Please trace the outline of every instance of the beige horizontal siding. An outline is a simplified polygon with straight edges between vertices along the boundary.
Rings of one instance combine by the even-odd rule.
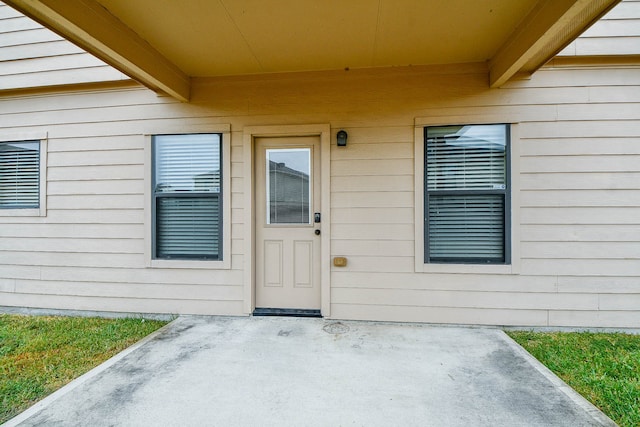
[[[32,60],[28,62],[33,68],[29,72],[46,71],[54,67],[62,69],[67,69],[73,66],[80,65],[85,61],[89,61],[91,57],[87,55],[74,45],[64,40],[47,40],[31,42],[33,44],[8,45],[12,40],[6,40],[6,38],[0,37],[0,43],[2,46],[0,52],[0,61],[7,61],[3,64],[2,75],[9,75],[17,72],[24,71],[24,64],[20,62],[23,60]],[[88,66],[105,65],[102,63],[94,62],[90,62]],[[38,31],[37,29],[32,31],[23,31],[19,32],[20,36],[27,35],[21,33],[28,33]],[[47,57],[55,55],[59,57],[55,59]],[[26,37],[28,41],[31,37]],[[78,55],[73,57],[69,55]]]
[[[558,276],[549,275],[519,276],[515,277],[506,275],[473,275],[461,274],[457,275],[449,274],[429,274],[370,272],[355,272],[333,267],[332,286],[336,288],[352,288],[385,289],[391,292],[396,289],[437,290],[457,291],[496,292],[515,292],[532,293],[539,292],[548,293],[557,291]]]
[[[162,284],[98,282],[73,282],[75,283],[41,280],[36,281],[30,280],[17,280],[15,284],[16,291],[27,294],[40,294],[44,292],[53,295],[70,295],[88,297],[97,297],[130,298],[143,299],[153,295],[157,298],[175,300],[187,298],[195,300],[226,301],[236,301],[241,298],[242,287],[232,286],[181,285],[168,288]]]
[[[584,33],[561,52],[559,56],[579,56],[602,55],[606,56],[615,55],[640,55],[640,0],[623,0],[601,19],[588,29]]]
[[[640,227],[629,227],[628,225],[615,223],[606,225],[600,224],[595,225],[591,224],[587,226],[584,224],[577,225],[573,224],[560,224],[556,222],[555,224],[527,224],[521,225],[521,232],[525,235],[529,242],[591,242],[595,243],[612,242],[640,242]]]
[[[521,155],[530,157],[543,156],[550,159],[554,156],[569,156],[577,154],[581,156],[619,156],[623,158],[630,155],[636,155],[640,154],[640,148],[637,143],[637,139],[633,137],[629,138],[598,138],[585,137],[581,138],[545,139],[528,139],[521,142]],[[627,108],[626,104],[623,108]],[[635,108],[632,104],[631,108]]]
[[[522,261],[521,273],[525,275],[538,274],[542,271],[548,272],[552,272],[560,276],[566,275],[577,276],[608,276],[612,277],[621,276],[632,276],[636,277],[640,275],[640,264],[636,258],[632,256],[621,259],[606,259],[602,258],[592,259],[579,259],[577,255],[567,252],[560,258],[523,258]]]
[[[446,323],[457,324],[494,325],[506,324],[503,322],[508,319],[507,325],[526,326],[548,326],[548,310],[485,309],[444,307],[411,306],[375,305],[357,304],[332,304],[332,311],[337,318],[350,318],[358,320],[367,320],[374,318],[383,321],[398,321],[398,311],[402,311],[402,318],[409,322]]]
[[[144,213],[142,209],[131,209],[104,211],[97,210],[47,210],[46,224],[142,224]],[[4,216],[0,221],[3,224],[9,224],[13,227],[14,224],[34,224],[33,218],[23,217],[18,216],[14,217],[10,216]]]
[[[7,26],[0,35],[0,47],[18,47],[26,45],[34,45],[49,42],[61,42],[61,37],[54,33],[43,27],[18,31],[11,31]],[[18,12],[8,7],[0,7],[0,14],[4,11],[13,11],[17,15],[13,18],[18,18]],[[7,19],[8,17],[0,15],[1,22],[8,23]],[[21,54],[25,55],[24,50]]]
[[[610,67],[608,62],[594,59],[586,68],[578,65],[570,66],[569,62],[565,68],[555,68],[552,73],[550,67],[544,68],[536,72],[535,79],[521,78],[515,78],[503,85],[503,89],[532,88],[556,88],[567,94],[578,94],[598,92],[602,86],[607,88],[606,92],[618,93],[618,89],[634,85],[636,71],[634,67]],[[606,114],[606,110],[603,106],[596,103],[580,104],[575,99],[572,106],[564,103],[559,104],[556,110],[569,112],[578,110],[578,112],[595,111]],[[549,111],[544,109],[544,104],[540,105],[533,104],[526,106],[526,110],[532,117],[541,116]],[[600,71],[603,67],[609,70],[604,76]],[[574,73],[576,67],[580,68],[580,73]],[[560,62],[551,60],[552,65]],[[545,90],[545,95],[549,92]],[[581,113],[580,118],[584,118]]]
[[[24,64],[19,60],[23,58],[17,58],[13,60],[4,60],[0,71],[0,77],[4,78],[8,76],[26,73],[35,74],[52,70],[69,70],[81,68],[89,68],[101,66],[102,64],[98,59],[81,51],[71,52],[67,52],[60,50],[52,49],[54,52],[54,56],[48,57],[31,57],[29,61],[28,69],[25,69]],[[28,49],[26,46],[23,51]]]
[[[55,266],[68,267],[123,268],[135,268],[144,262],[143,254],[133,252],[124,247],[122,251],[112,251],[108,247],[103,250],[90,252],[80,251],[77,247],[66,247],[53,249],[49,247],[39,248],[35,250],[24,247],[19,247],[10,250],[4,249],[0,250],[0,254],[3,263],[18,266],[27,266],[35,264],[42,266],[57,267]],[[67,284],[72,287],[72,281]]]
[[[640,191],[636,190],[581,190],[572,191],[550,190],[532,191],[534,190],[522,191],[520,195],[521,201],[521,206],[526,207],[608,207],[637,207],[640,203]]]
[[[74,238],[107,239],[117,236],[127,236],[133,239],[144,238],[144,227],[136,222],[111,224],[102,223],[100,227],[97,227],[93,224],[69,223],[65,224],[54,223],[49,221],[46,223],[38,223],[30,224],[28,227],[24,226],[6,224],[0,230],[0,238],[65,238],[73,235]]]
[[[488,90],[482,65],[449,69],[449,74],[428,67],[194,80],[192,104],[183,104],[127,84],[108,89],[0,96],[0,135],[31,131],[48,132],[47,217],[0,217],[0,304],[119,311],[224,314],[243,314],[245,230],[243,130],[245,126],[330,123],[333,135],[342,128],[350,134],[347,148],[331,147],[331,211],[322,214],[331,220],[331,256],[347,256],[347,268],[331,267],[331,316],[338,318],[460,323],[531,325],[627,326],[638,317],[632,306],[640,292],[640,188],[637,184],[640,173],[640,83],[637,78],[640,66],[626,64],[610,69],[597,62],[584,67],[551,64],[529,79],[513,81],[501,89]],[[518,274],[415,273],[416,224],[414,178],[414,124],[416,118],[469,123],[488,116],[518,123],[517,185],[520,266]],[[225,200],[231,207],[231,270],[146,268],[144,256],[144,191],[144,134],[172,126],[187,131],[217,124],[231,124],[231,192]]]
[[[142,254],[144,251],[143,242],[139,239],[90,239],[86,238],[80,239],[71,237],[65,238],[23,238],[18,239],[8,238],[0,238],[0,251],[21,251],[44,252],[54,251],[68,253],[84,253],[91,252],[107,254],[108,253],[121,253]]]
[[[404,241],[376,240],[378,239],[362,240],[344,240],[336,238],[332,240],[332,251],[343,256],[361,256],[384,257],[394,256],[399,257],[409,257],[413,258],[414,252],[413,240]],[[383,262],[387,262],[386,258]]]
[[[523,257],[528,258],[547,259],[551,258],[558,259],[562,259],[568,253],[573,254],[574,259],[593,259],[597,260],[618,259],[634,259],[640,261],[640,241],[634,242],[630,242],[626,241],[622,242],[590,242],[580,241],[564,242],[546,241],[544,242],[523,242],[521,249]]]
[[[543,172],[530,173],[525,173],[521,174],[521,189],[526,190],[588,190],[592,189],[597,190],[631,190],[635,189],[640,181],[640,174],[632,172],[623,173],[607,172],[603,173],[597,172],[570,172],[564,171],[560,172],[542,173]]]
[[[412,191],[414,182],[411,174],[405,175],[378,175],[344,176],[332,176],[331,187],[331,192],[350,192],[371,191],[371,189],[375,189],[379,191],[387,192]]]
[[[354,289],[334,288],[335,298],[346,304],[358,304],[364,301],[372,305],[412,306],[458,308],[495,309],[506,309],[559,310],[563,309],[586,310],[598,310],[598,295],[590,294],[564,294],[556,292],[551,293],[497,292],[492,293],[471,291],[409,290],[397,290],[392,293],[385,289],[372,289],[360,288]]]
[[[236,315],[242,311],[242,303],[235,301],[228,301],[197,299],[182,299],[124,298],[104,297],[100,298],[63,295],[47,295],[45,299],[41,294],[9,293],[0,293],[0,298],[6,306],[25,306],[35,308],[54,308],[66,310],[108,311],[115,312],[142,313],[180,313],[209,314],[213,312],[219,315]]]
[[[605,172],[615,173],[620,170],[623,173],[629,170],[633,170],[633,157],[626,155],[581,155],[575,152],[573,155],[557,156],[546,156],[542,157],[534,156],[522,158],[522,172],[529,173],[555,173],[559,172],[574,173]]]
[[[543,207],[527,208],[521,209],[521,224],[568,225],[573,225],[577,224],[582,225],[639,225],[640,221],[640,207],[636,206],[608,207],[609,206],[586,207],[563,206],[561,207]]]
[[[235,286],[241,279],[242,272],[231,270],[217,271],[213,275],[211,271],[195,269],[186,271],[182,269],[155,269],[133,268],[106,268],[51,266],[42,266],[37,279],[74,282],[78,281],[85,282],[96,282],[145,283],[174,285],[191,284],[214,286]]]
[[[47,29],[1,2],[0,3],[0,91],[52,86],[124,80],[128,80],[128,77]]]
[[[140,168],[140,165],[101,165],[97,166],[83,166],[67,167],[51,168],[48,177],[49,180],[54,181],[90,180],[106,180],[123,179],[127,180],[138,179],[142,179],[144,170]]]
[[[413,224],[414,218],[414,211],[413,207],[400,208],[382,207],[373,207],[354,208],[352,207],[332,207],[331,214],[332,221],[336,223],[343,224]]]
[[[352,223],[346,224],[332,223],[332,239],[343,239],[358,240],[365,239],[388,240],[401,240],[410,241],[414,240],[414,228],[413,224],[362,224]]]
[[[144,194],[145,189],[143,183],[139,180],[123,179],[117,180],[107,180],[65,181],[49,181],[47,188],[47,194],[52,196],[61,195],[98,195],[121,194]]]
[[[633,311],[610,310],[586,311],[578,311],[558,310],[549,312],[548,326],[589,327],[595,323],[602,327],[615,328],[624,328],[630,325],[637,327],[640,323],[640,315],[637,310]]]
[[[348,208],[369,207],[373,208],[396,207],[400,208],[405,207],[413,207],[413,192],[407,191],[387,191],[383,192],[379,191],[371,191],[367,192],[333,192],[331,195],[332,204]]]
[[[638,292],[638,277],[624,277],[594,276],[590,277],[572,276],[559,276],[557,285],[560,292],[593,293],[602,293],[603,295],[620,294],[625,294],[614,297],[620,300],[624,300],[628,297],[635,297]]]

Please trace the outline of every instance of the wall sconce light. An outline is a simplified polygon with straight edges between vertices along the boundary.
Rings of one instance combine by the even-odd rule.
[[[341,130],[337,132],[337,146],[342,147],[346,146],[347,144],[347,139],[348,135],[346,131],[342,130]]]

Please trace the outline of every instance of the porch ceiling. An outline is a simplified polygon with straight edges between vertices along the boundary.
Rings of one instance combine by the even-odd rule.
[[[162,91],[184,101],[189,99],[190,77],[231,75],[394,66],[488,62],[489,84],[499,86],[517,73],[535,71],[620,0],[268,0],[4,0],[10,5],[55,31],[152,89]]]

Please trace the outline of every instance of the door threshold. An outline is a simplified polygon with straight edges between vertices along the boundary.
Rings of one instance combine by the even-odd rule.
[[[304,309],[297,309],[275,308],[255,308],[252,316],[269,316],[292,317],[299,317],[318,318],[322,318],[320,310]]]

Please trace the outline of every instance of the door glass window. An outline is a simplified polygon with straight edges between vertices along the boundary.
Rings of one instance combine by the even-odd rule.
[[[266,149],[266,192],[267,196],[266,217],[267,224],[311,224],[310,209],[310,176],[311,152],[310,148],[298,148],[294,149]]]

